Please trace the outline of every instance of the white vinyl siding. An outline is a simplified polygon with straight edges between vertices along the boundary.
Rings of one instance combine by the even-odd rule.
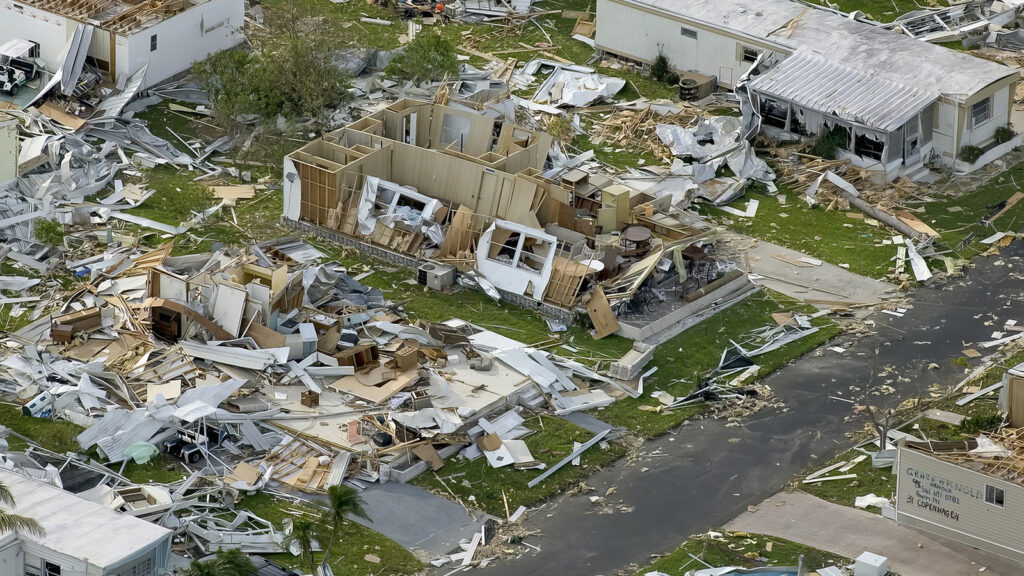
[[[748,39],[743,39],[702,28],[690,22],[658,15],[612,0],[597,0],[597,29],[595,41],[598,48],[626,58],[652,63],[660,52],[667,57],[673,70],[694,71],[719,78],[719,84],[729,87],[750,68],[751,62],[743,60],[743,50],[736,48],[739,42],[751,49],[761,50],[765,48]],[[723,70],[731,70],[731,78],[721,78]],[[692,37],[687,31],[696,32],[697,40]]]
[[[1008,482],[905,448],[899,448],[896,466],[897,480],[896,505],[897,519],[900,523],[943,536],[1020,562],[1024,560],[1024,543],[1019,536],[1024,530],[1024,486]],[[1001,494],[1002,506],[987,501],[999,502]]]

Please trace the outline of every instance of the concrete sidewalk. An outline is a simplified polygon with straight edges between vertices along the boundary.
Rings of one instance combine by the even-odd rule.
[[[831,503],[798,490],[790,492],[780,492],[760,504],[756,512],[745,512],[725,526],[726,530],[760,533],[783,538],[854,559],[866,550],[889,558],[890,569],[902,576],[959,576],[976,575],[981,571],[986,576],[1014,576],[1024,573],[1024,566],[980,550],[906,527],[872,513]]]

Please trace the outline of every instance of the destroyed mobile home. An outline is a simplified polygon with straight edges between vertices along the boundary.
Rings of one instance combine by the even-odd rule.
[[[77,82],[80,76],[91,85],[104,78],[117,87],[141,70],[146,70],[142,87],[155,86],[190,69],[193,62],[236,45],[244,39],[242,30],[245,4],[244,0],[160,0],[143,2],[115,0],[72,2],[45,0],[21,0],[0,3],[0,43],[7,42],[0,54],[22,62],[35,62],[48,73],[45,83],[60,83],[67,95],[84,87]],[[12,50],[23,45],[26,49]]]
[[[588,313],[598,339],[615,332],[639,340],[663,339],[749,293],[754,287],[732,264],[714,258],[714,231],[693,213],[679,208],[673,193],[648,194],[575,167],[579,159],[553,164],[549,159],[552,137],[485,114],[437,104],[404,99],[305,146],[286,157],[284,175],[284,221],[409,266],[418,266],[427,285],[439,290],[452,285],[458,272],[461,282],[476,283],[490,295],[572,322],[577,309]]]
[[[438,324],[409,325],[399,309],[331,263],[316,263],[323,255],[303,242],[289,239],[256,245],[247,252],[227,251],[170,257],[171,243],[147,252],[118,247],[85,269],[94,281],[71,294],[62,308],[14,332],[2,365],[1,389],[19,399],[27,416],[65,419],[87,428],[77,438],[83,451],[95,451],[110,468],[37,448],[3,455],[6,468],[67,489],[103,506],[169,527],[203,551],[235,547],[254,553],[280,551],[284,535],[259,518],[222,508],[208,509],[201,502],[233,503],[240,491],[258,490],[271,483],[315,494],[345,482],[358,486],[368,482],[407,481],[458,452],[468,459],[485,458],[493,467],[546,468],[530,454],[521,410],[548,409],[560,415],[605,406],[624,394],[637,394],[630,384],[457,319]],[[117,472],[129,461],[143,462],[164,451],[195,473],[182,485],[132,485]],[[72,464],[104,480],[84,483],[62,472]],[[540,483],[557,465],[533,480]]]

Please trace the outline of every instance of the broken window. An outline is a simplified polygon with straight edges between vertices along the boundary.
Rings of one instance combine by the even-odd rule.
[[[157,50],[158,42],[157,36],[158,35],[154,34],[150,36],[150,51],[153,52]]]
[[[755,48],[743,46],[742,49],[742,61],[751,63],[755,62],[762,52],[761,50]]]
[[[905,126],[905,156],[911,156],[917,153],[920,149],[921,141],[918,122],[918,118],[914,116]]]
[[[681,35],[685,37],[697,40],[697,31],[685,27],[681,27]]]
[[[973,104],[971,109],[972,123],[972,127],[976,127],[988,121],[991,117],[991,96]]]
[[[860,157],[881,160],[884,147],[884,142],[873,135],[869,133],[856,133],[854,141],[854,153]]]
[[[760,102],[762,121],[763,124],[785,130],[788,128],[789,106],[785,103],[774,100],[763,98]]]
[[[514,231],[496,227],[492,234],[487,259],[536,274],[541,274],[553,247],[550,242]]]
[[[801,109],[794,106],[792,109],[792,114],[790,124],[790,132],[803,136],[809,136],[811,135],[807,129],[805,117],[805,112]]]
[[[1004,507],[1004,489],[988,485],[986,485],[985,500],[986,503],[1000,507]]]
[[[492,235],[488,254],[488,258],[495,261],[511,265],[513,263],[520,239],[519,233],[508,230],[497,228]]]
[[[52,563],[48,561],[44,561],[44,576],[61,576],[61,568],[59,565]]]
[[[830,126],[826,124],[826,129],[819,138],[828,140],[831,145],[840,150],[849,150],[850,144],[850,128],[847,126],[836,124]]]

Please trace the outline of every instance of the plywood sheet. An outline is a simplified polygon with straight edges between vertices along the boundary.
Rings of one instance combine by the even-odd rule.
[[[586,310],[595,328],[594,339],[601,339],[619,330],[620,326],[615,316],[601,287],[599,285],[591,292],[585,303]]]
[[[922,221],[916,216],[908,211],[904,210],[897,210],[894,214],[898,219],[906,224],[916,231],[932,237],[940,237],[939,233]]]

